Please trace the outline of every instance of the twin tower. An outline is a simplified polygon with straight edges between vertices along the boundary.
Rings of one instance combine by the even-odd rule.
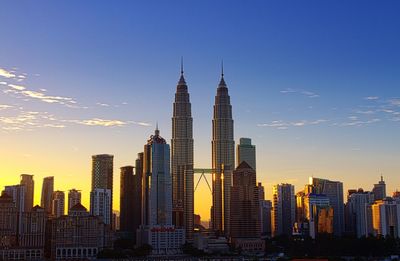
[[[184,76],[183,67],[181,67],[181,75],[178,83],[173,106],[171,153],[171,167],[173,187],[173,223],[177,226],[184,227],[186,231],[186,238],[192,238],[193,232],[194,198],[194,173],[193,120],[191,112],[191,106],[188,88]],[[221,78],[217,90],[214,107],[212,125],[212,193],[211,226],[212,230],[229,236],[230,219],[230,193],[232,182],[232,174],[234,167],[234,132],[232,114],[232,108],[227,86],[224,79],[224,74],[222,68]]]

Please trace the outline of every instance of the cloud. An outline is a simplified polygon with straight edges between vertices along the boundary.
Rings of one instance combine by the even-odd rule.
[[[364,97],[365,100],[377,100],[380,98],[377,96],[367,96],[369,97]]]
[[[152,125],[151,124],[146,122],[139,122],[133,121],[129,121],[129,123],[136,124],[136,125],[148,127]]]
[[[0,68],[0,76],[7,78],[14,78],[17,76],[11,71],[7,71],[6,69]]]
[[[394,98],[389,100],[389,104],[393,106],[400,107],[400,98]]]
[[[99,102],[95,104],[101,106],[105,107],[109,107],[110,105],[105,103],[101,103]]]
[[[101,126],[108,127],[123,126],[129,123],[119,120],[110,120],[95,118],[92,119],[86,120],[70,120],[70,122],[73,122],[79,124],[91,126]]]
[[[13,106],[4,104],[0,104],[0,110],[8,109],[9,108],[13,108]]]
[[[273,121],[270,123],[257,124],[258,127],[268,127],[275,128],[281,130],[285,130],[289,128],[290,127],[301,127],[313,125],[316,125],[327,122],[330,120],[322,119],[318,119],[311,121],[305,120],[290,122],[285,121],[281,120],[277,120]]]
[[[8,86],[16,90],[17,90],[21,91],[26,89],[24,86],[20,85],[8,84]]]
[[[288,94],[294,93],[300,94],[306,96],[310,98],[316,98],[321,96],[313,92],[305,90],[300,90],[289,88],[288,88],[284,90],[279,91],[281,92],[279,93]]]
[[[358,126],[358,127],[375,123],[382,121],[380,120],[382,119],[376,118],[368,120],[361,121],[363,120],[354,120],[350,122],[347,122],[339,124],[334,124],[337,126],[345,126],[343,127],[352,126]]]

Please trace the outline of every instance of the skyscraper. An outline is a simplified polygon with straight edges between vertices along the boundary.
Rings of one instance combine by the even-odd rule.
[[[304,195],[304,219],[308,222],[309,232],[309,237],[314,238],[319,234],[323,233],[328,234],[333,234],[333,209],[330,205],[329,198],[323,194],[318,194],[311,193]]]
[[[356,235],[359,238],[364,236],[368,236],[372,232],[368,225],[367,207],[374,203],[374,194],[371,192],[365,192],[361,189],[355,193],[350,194],[346,205],[347,215],[347,219],[348,223],[346,224],[349,232]]]
[[[230,233],[231,240],[234,246],[242,248],[246,245],[246,249],[251,251],[258,250],[263,248],[263,241],[260,240],[261,235],[260,214],[260,205],[259,188],[256,182],[256,172],[248,165],[246,161],[242,161],[233,173],[233,185],[231,189],[231,193]]]
[[[249,165],[249,166],[255,170],[256,170],[256,150],[255,145],[252,145],[251,140],[250,138],[240,138],[240,144],[237,145],[237,166],[239,166],[241,162],[246,161]]]
[[[59,217],[64,215],[65,209],[65,193],[62,191],[55,191],[53,192],[52,201],[52,215],[55,217]]]
[[[379,184],[374,184],[373,190],[372,191],[375,197],[374,199],[377,200],[381,200],[385,198],[386,196],[386,185],[384,179],[383,181],[383,176],[381,176],[381,180],[377,183]]]
[[[273,236],[283,235],[292,236],[292,231],[293,225],[295,221],[295,203],[294,186],[290,184],[281,184],[273,186],[273,200],[272,223],[272,232]]]
[[[234,168],[234,131],[232,115],[232,107],[230,103],[230,98],[227,86],[224,80],[224,74],[222,69],[221,79],[217,89],[217,95],[215,96],[215,100],[212,124],[212,167],[214,170],[212,184],[212,204],[211,217],[213,230],[222,232],[226,235],[229,235],[229,231],[230,225],[229,221],[230,213],[230,192],[232,181],[232,172]]]
[[[111,189],[96,188],[90,192],[90,214],[95,216],[99,216],[104,223],[108,225],[111,225],[112,219],[111,204],[112,206],[111,199]]]
[[[20,184],[25,186],[25,191],[24,210],[25,212],[29,212],[31,211],[33,207],[34,197],[34,184],[33,175],[26,174],[22,174]]]
[[[181,75],[176,89],[175,98],[173,105],[172,130],[171,150],[171,163],[173,194],[173,221],[174,225],[185,228],[187,238],[192,238],[193,228],[194,203],[193,158],[193,120],[191,114],[191,106],[188,88],[183,75],[183,65],[181,71]]]
[[[184,233],[184,229],[175,228],[172,223],[172,180],[170,172],[170,147],[160,135],[157,127],[153,136],[152,134],[144,147],[143,168],[143,194],[142,213],[143,215],[142,224],[137,234],[137,241],[138,245],[148,244],[152,246],[153,252],[157,254],[168,253],[168,251],[178,251],[185,240]]]
[[[68,193],[68,214],[72,207],[79,203],[81,203],[81,193],[80,191],[75,189],[70,189]]]
[[[52,213],[52,197],[54,189],[54,177],[50,176],[52,177],[45,177],[43,180],[42,190],[41,197],[41,207],[44,208],[47,213],[50,214]]]
[[[343,183],[338,181],[332,181],[325,179],[310,177],[309,180],[309,184],[312,185],[313,193],[320,194],[325,194],[329,199],[330,204],[333,209],[334,215],[334,236],[341,236],[345,229],[344,218],[344,213],[343,190]]]
[[[136,170],[133,178],[134,192],[133,202],[134,200],[133,207],[134,212],[133,221],[133,225],[134,231],[136,231],[142,223],[142,200],[143,194],[142,196],[143,190],[142,182],[143,180],[143,162],[144,154],[142,151],[140,154],[139,152],[135,163],[135,168]],[[136,238],[133,239],[136,240]]]
[[[101,154],[99,155],[92,155],[92,187],[91,191],[96,195],[95,189],[106,189],[110,190],[110,205],[109,203],[110,210],[105,212],[110,216],[104,219],[112,221],[112,215],[113,211],[112,207],[113,197],[113,155],[105,154]],[[90,206],[91,211],[92,210],[93,206]]]
[[[390,197],[387,197],[382,200],[377,200],[372,206],[372,222],[373,232],[374,236],[385,236],[383,237],[389,236],[395,238],[400,238],[400,202],[394,200]]]
[[[134,176],[133,166],[125,166],[120,168],[121,169],[120,182],[120,230],[122,231],[134,233],[135,231],[133,226],[134,210],[134,186],[133,182]]]

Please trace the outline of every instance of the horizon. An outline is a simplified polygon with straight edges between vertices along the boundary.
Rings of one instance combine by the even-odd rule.
[[[398,3],[393,1],[378,4],[353,2],[345,4],[312,2],[308,4],[296,3],[286,7],[285,3],[257,1],[247,5],[239,1],[188,3],[177,1],[165,3],[126,3],[119,5],[103,3],[55,3],[43,1],[47,4],[5,2],[0,12],[2,39],[0,46],[0,155],[3,160],[0,166],[1,186],[19,184],[19,174],[33,174],[35,182],[35,204],[39,202],[43,177],[55,176],[55,190],[78,189],[82,191],[82,203],[88,209],[91,171],[91,156],[104,153],[114,155],[114,209],[119,209],[119,167],[132,165],[158,122],[162,137],[171,145],[171,129],[172,105],[180,71],[180,58],[184,56],[184,71],[192,106],[195,168],[211,168],[211,126],[213,102],[221,71],[220,64],[224,60],[224,75],[231,99],[234,123],[235,149],[241,136],[251,138],[257,154],[257,180],[265,187],[267,199],[271,199],[273,184],[292,183],[296,192],[302,190],[311,176],[344,182],[344,194],[351,188],[369,190],[384,176],[389,196],[399,188],[400,107],[399,34],[400,21],[397,17]],[[211,196],[203,180],[195,196],[195,212],[205,221],[209,219]]]

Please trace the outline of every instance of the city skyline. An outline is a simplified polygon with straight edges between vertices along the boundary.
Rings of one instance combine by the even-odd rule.
[[[26,9],[18,9],[18,4],[6,3],[0,12],[0,19],[5,37],[0,44],[0,135],[2,163],[0,167],[1,185],[19,184],[20,174],[33,174],[35,182],[35,205],[40,203],[41,185],[43,177],[54,176],[54,191],[76,188],[82,191],[82,204],[89,209],[91,170],[90,160],[92,155],[105,153],[114,155],[114,210],[119,207],[119,168],[133,163],[157,120],[168,144],[171,139],[172,106],[181,56],[185,56],[185,79],[189,87],[192,108],[195,168],[211,168],[211,134],[212,106],[219,77],[219,64],[223,58],[233,111],[235,143],[242,137],[250,138],[257,149],[257,179],[265,185],[267,198],[272,199],[272,186],[281,183],[294,184],[296,192],[302,189],[310,175],[344,182],[343,190],[361,187],[369,191],[382,174],[386,179],[388,196],[398,188],[400,183],[398,158],[400,101],[398,64],[400,39],[394,32],[400,24],[394,11],[398,3],[384,3],[377,7],[366,3],[363,7],[350,2],[347,10],[340,9],[338,5],[317,3],[311,6],[296,4],[283,13],[282,4],[257,2],[251,5],[216,3],[212,11],[206,8],[207,4],[196,3],[196,12],[190,15],[191,5],[175,2],[156,6],[129,4],[124,8],[100,4],[91,15],[77,9],[74,19],[60,14],[59,6],[48,3],[46,17],[39,19],[43,6],[26,3]],[[208,220],[212,197],[203,181],[195,195],[195,213]],[[154,10],[149,19],[136,11],[137,7]],[[61,6],[68,12],[79,8],[75,4]],[[25,16],[19,21],[13,20],[17,9]],[[248,20],[234,19],[242,13]],[[213,22],[206,22],[205,14],[209,14]],[[91,4],[82,4],[83,8],[93,8]],[[105,26],[108,35],[100,34]],[[66,30],[75,25],[79,30]],[[357,21],[351,17],[358,11]],[[91,41],[85,35],[94,36]],[[227,12],[218,12],[225,7]],[[200,204],[199,197],[206,203]]]

